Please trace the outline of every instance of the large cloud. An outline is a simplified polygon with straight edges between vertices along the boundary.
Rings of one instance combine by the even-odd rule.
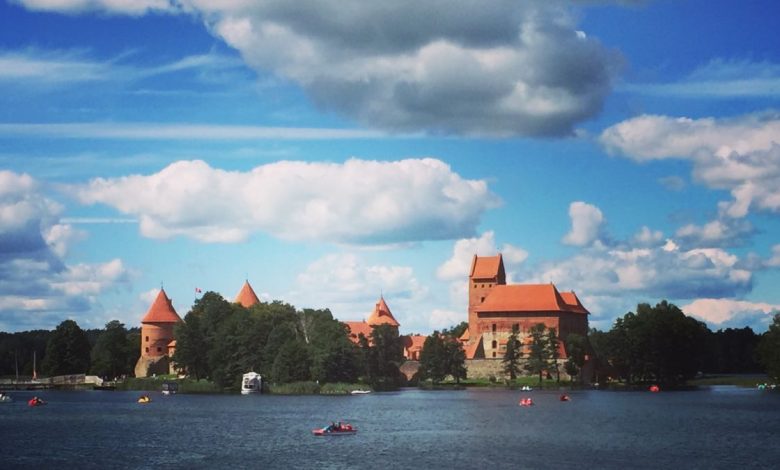
[[[759,332],[764,331],[771,322],[774,314],[780,312],[780,305],[731,299],[724,299],[702,298],[681,307],[683,311],[718,328],[733,327],[742,327],[749,325]]]
[[[678,235],[712,246],[725,246],[737,244],[753,232],[749,223],[737,221],[755,210],[780,214],[780,132],[780,113],[769,112],[726,119],[703,118],[695,119],[645,115],[624,121],[605,130],[600,137],[601,143],[612,153],[621,154],[638,161],[674,158],[690,160],[693,165],[693,177],[710,188],[730,191],[732,199],[719,204],[718,218],[701,226],[691,225],[682,228]]]
[[[611,79],[621,59],[578,29],[569,3],[556,0],[525,1],[501,0],[491,2],[431,0],[423,2],[403,0],[388,3],[353,0],[292,1],[282,0],[234,1],[190,0],[170,1],[160,0],[21,0],[29,8],[69,12],[97,10],[125,14],[139,14],[149,11],[187,11],[202,16],[211,32],[239,51],[248,65],[263,75],[274,75],[300,85],[319,107],[335,111],[371,127],[395,131],[420,131],[474,135],[571,135],[574,125],[598,113],[611,87]]]
[[[382,162],[351,159],[342,164],[285,161],[259,166],[247,172],[231,172],[212,168],[203,161],[179,161],[152,175],[137,175],[111,179],[98,178],[85,185],[71,188],[82,202],[107,204],[126,214],[139,217],[142,235],[154,238],[165,238],[180,235],[208,242],[231,242],[244,240],[254,231],[264,231],[285,239],[313,239],[345,243],[377,244],[453,238],[473,233],[484,211],[499,203],[484,181],[463,179],[442,162],[435,159],[422,159]]]
[[[70,225],[58,223],[61,206],[43,195],[42,189],[36,181],[28,175],[0,170],[0,330],[16,330],[34,328],[51,328],[62,320],[63,316],[89,311],[97,301],[97,295],[121,283],[128,282],[130,274],[119,258],[103,264],[89,264],[67,265],[62,259],[71,243],[81,237]],[[85,326],[102,326],[101,321],[92,325],[87,317]]]
[[[284,296],[291,302],[301,307],[330,308],[334,315],[342,321],[363,321],[371,312],[380,295],[384,296],[392,312],[406,332],[429,328],[429,321],[421,311],[420,305],[425,301],[428,291],[416,278],[413,269],[407,266],[372,264],[360,256],[353,253],[333,253],[325,256],[311,263],[296,279],[295,289]]]

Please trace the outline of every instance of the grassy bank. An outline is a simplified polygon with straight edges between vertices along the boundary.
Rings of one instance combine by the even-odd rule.
[[[287,384],[273,384],[269,385],[267,391],[272,394],[283,395],[300,395],[309,394],[332,395],[349,395],[352,391],[359,390],[372,390],[368,386],[360,384],[340,383],[328,383],[320,385],[316,382],[294,382]]]
[[[174,382],[178,384],[178,393],[223,393],[222,389],[212,382],[205,380],[183,379],[179,379],[174,376],[157,376],[159,377],[135,378],[128,378],[121,382],[117,383],[116,390],[135,391],[161,391],[163,382]]]

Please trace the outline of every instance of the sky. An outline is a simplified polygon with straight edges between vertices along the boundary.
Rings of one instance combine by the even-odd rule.
[[[780,36],[775,0],[431,1],[366,2],[357,0],[0,0],[0,331],[51,329],[68,317],[84,328],[101,328],[112,319],[136,327],[162,285],[182,318],[202,291],[216,291],[231,301],[247,279],[263,300],[280,300],[302,308],[329,308],[340,321],[364,320],[382,295],[406,334],[444,329],[467,319],[467,277],[472,256],[501,254],[511,283],[553,283],[562,291],[575,291],[590,312],[590,326],[604,330],[639,303],[669,300],[713,329],[750,327],[762,333],[780,308]]]

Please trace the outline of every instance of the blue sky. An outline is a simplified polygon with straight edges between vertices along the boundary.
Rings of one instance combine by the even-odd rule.
[[[300,307],[329,308],[341,321],[365,318],[381,292],[406,332],[426,333],[466,320],[466,275],[472,255],[503,253],[512,282],[553,282],[562,290],[575,290],[592,313],[590,325],[604,329],[639,303],[669,299],[714,329],[747,326],[763,332],[780,305],[780,43],[774,1],[467,1],[395,2],[389,5],[361,1],[22,0],[0,3],[0,331],[52,328],[67,317],[94,329],[114,318],[135,326],[162,283],[182,316],[190,309],[197,288],[216,291],[231,300],[247,278],[263,299],[280,299]]]

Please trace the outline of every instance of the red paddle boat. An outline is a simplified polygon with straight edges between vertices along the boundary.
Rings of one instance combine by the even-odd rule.
[[[325,436],[348,435],[354,434],[358,431],[350,424],[343,424],[341,422],[337,423],[332,423],[324,428],[312,430],[312,433],[316,436]]]

